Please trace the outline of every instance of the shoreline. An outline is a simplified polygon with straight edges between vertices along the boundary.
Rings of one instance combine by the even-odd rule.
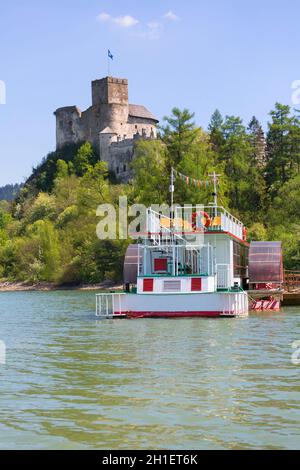
[[[122,290],[123,286],[120,282],[118,283],[107,281],[97,284],[93,284],[69,285],[60,285],[52,283],[46,282],[33,283],[25,282],[14,282],[4,281],[0,283],[0,292],[34,292],[39,291],[39,292],[62,291],[99,291]]]

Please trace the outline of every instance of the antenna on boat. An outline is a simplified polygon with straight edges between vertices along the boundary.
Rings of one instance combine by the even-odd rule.
[[[215,170],[214,173],[210,175],[209,176],[213,178],[214,188],[214,194],[213,192],[214,200],[214,207],[217,207],[218,205],[218,185],[220,174],[216,174]]]
[[[171,209],[170,213],[171,223],[171,230],[173,230],[174,225],[173,221],[174,221],[174,200],[174,193],[175,189],[174,182],[175,177],[174,173],[174,169],[172,166],[171,171],[170,189],[171,199]]]

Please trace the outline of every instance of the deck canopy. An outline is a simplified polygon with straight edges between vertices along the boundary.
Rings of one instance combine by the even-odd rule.
[[[249,280],[250,284],[259,283],[272,283],[279,284],[283,282],[283,271],[282,250],[282,246],[281,242],[267,241],[269,242],[251,242],[250,246],[249,261]]]

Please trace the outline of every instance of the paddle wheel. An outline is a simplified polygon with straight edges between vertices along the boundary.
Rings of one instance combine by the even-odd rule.
[[[282,246],[281,242],[272,241],[264,242],[251,242],[249,256],[249,295],[252,300],[249,307],[257,311],[261,310],[266,311],[280,311],[283,294],[283,284],[284,280],[283,265]]]

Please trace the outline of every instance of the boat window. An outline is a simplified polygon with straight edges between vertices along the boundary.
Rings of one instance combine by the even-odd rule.
[[[234,275],[235,277],[246,278],[247,276],[247,269],[248,263],[249,249],[248,247],[236,241],[233,241],[233,251],[234,271]]]

